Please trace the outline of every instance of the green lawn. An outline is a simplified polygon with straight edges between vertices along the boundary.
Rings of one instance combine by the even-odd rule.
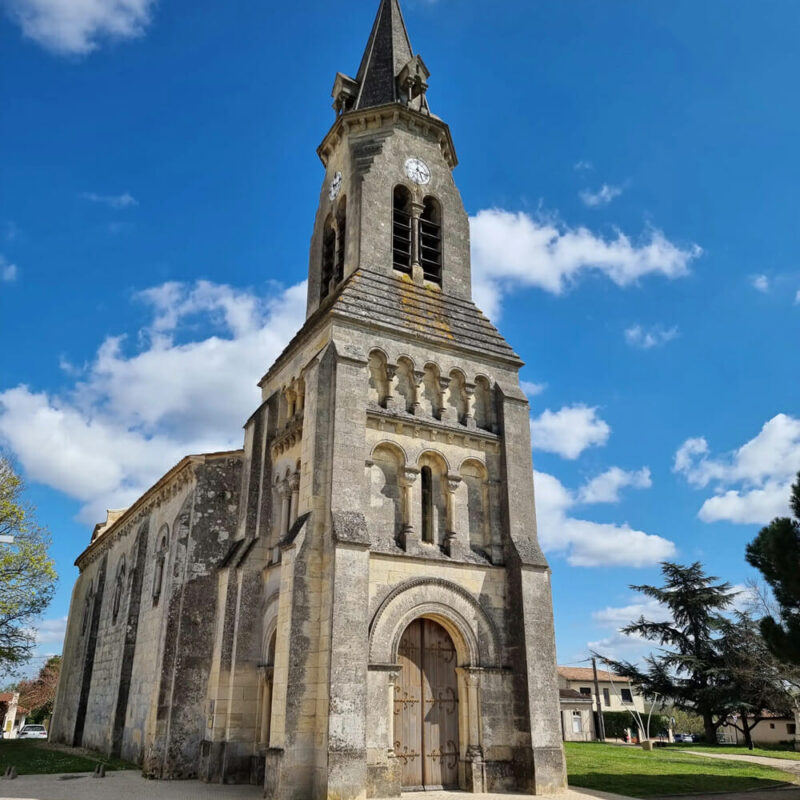
[[[711,746],[688,744],[678,744],[674,745],[669,745],[669,749],[687,749],[696,751],[722,755],[726,754],[747,755],[789,760],[796,760],[800,761],[800,752],[785,749],[757,748],[751,751],[745,747],[730,745],[721,745]]]
[[[0,740],[0,774],[4,773],[7,767],[14,765],[19,775],[93,772],[98,763],[105,764],[107,770],[135,769],[137,767],[119,759],[111,759],[98,754],[89,754],[85,751],[76,752],[43,741],[31,740]]]
[[[778,770],[749,763],[708,759],[682,752],[678,749],[662,748],[646,752],[637,747],[628,747],[591,743],[565,743],[570,785],[643,798],[655,796],[708,792],[744,791],[769,787],[793,781],[791,776]]]

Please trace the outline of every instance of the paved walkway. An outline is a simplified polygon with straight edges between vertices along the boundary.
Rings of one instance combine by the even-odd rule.
[[[136,771],[110,772],[102,779],[96,779],[89,775],[22,776],[13,781],[0,779],[0,800],[225,800],[260,800],[262,793],[260,787],[246,786],[227,786],[216,784],[206,784],[194,781],[147,781]],[[524,800],[532,800],[528,795],[475,795],[453,792],[424,792],[403,794],[403,800]],[[557,800],[629,800],[615,795],[586,790],[573,790],[557,796]],[[781,800],[795,800],[795,798],[781,798]],[[552,800],[556,800],[556,796],[548,796]],[[549,800],[546,796],[538,800]]]
[[[686,750],[681,751],[695,756],[732,761],[740,761],[752,763],[775,768],[794,775],[800,777],[800,760],[783,759],[759,756],[742,755],[719,753],[710,753],[698,751]]]

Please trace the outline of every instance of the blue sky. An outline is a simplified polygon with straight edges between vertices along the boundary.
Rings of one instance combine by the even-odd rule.
[[[627,584],[657,581],[660,559],[701,560],[715,573],[738,585],[752,577],[742,553],[761,525],[787,508],[789,478],[800,468],[800,415],[796,361],[800,316],[800,227],[797,223],[800,116],[796,100],[800,8],[794,0],[631,3],[626,0],[508,0],[488,6],[475,0],[407,0],[404,8],[413,43],[431,70],[431,108],[451,125],[461,162],[455,175],[472,219],[477,299],[526,361],[523,377],[531,397],[540,531],[553,565],[559,659],[568,664],[587,657],[589,642],[617,655],[639,655],[641,643],[621,641],[616,629],[641,608]],[[61,581],[40,636],[40,653],[58,650],[75,570],[72,563],[106,508],[124,506],[186,453],[241,445],[241,425],[258,402],[255,383],[303,319],[308,244],[323,172],[314,150],[333,120],[329,94],[336,70],[355,73],[378,0],[225,3],[202,0],[4,0],[0,28],[2,116],[0,120],[0,322],[4,344],[0,384],[0,441],[23,468],[42,521],[51,528]]]

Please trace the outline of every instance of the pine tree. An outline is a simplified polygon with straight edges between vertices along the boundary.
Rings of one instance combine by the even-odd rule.
[[[723,612],[729,608],[735,595],[728,583],[715,583],[719,578],[707,575],[699,562],[686,566],[665,561],[662,565],[663,587],[644,585],[630,588],[656,600],[669,611],[671,619],[663,622],[649,621],[643,617],[622,629],[625,634],[638,636],[659,644],[661,651],[647,656],[644,669],[629,662],[618,662],[601,657],[616,672],[638,685],[647,697],[657,696],[679,708],[702,716],[706,739],[710,743],[715,743],[717,730],[726,720],[733,705],[720,645],[726,621]]]
[[[773,653],[782,661],[800,665],[800,472],[797,481],[793,486],[790,502],[794,518],[785,517],[776,519],[762,530],[754,541],[747,547],[746,556],[749,563],[760,571],[771,588],[779,607],[779,620],[770,615],[761,620],[761,632]]]

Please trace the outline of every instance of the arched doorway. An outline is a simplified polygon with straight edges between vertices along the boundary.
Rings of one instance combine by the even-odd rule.
[[[401,668],[395,691],[394,711],[395,733],[394,749],[402,770],[401,784],[404,789],[421,788],[458,788],[459,739],[458,688],[456,671],[457,661],[456,649],[448,632],[434,620],[423,618],[411,623],[402,636],[398,652],[398,662]]]

